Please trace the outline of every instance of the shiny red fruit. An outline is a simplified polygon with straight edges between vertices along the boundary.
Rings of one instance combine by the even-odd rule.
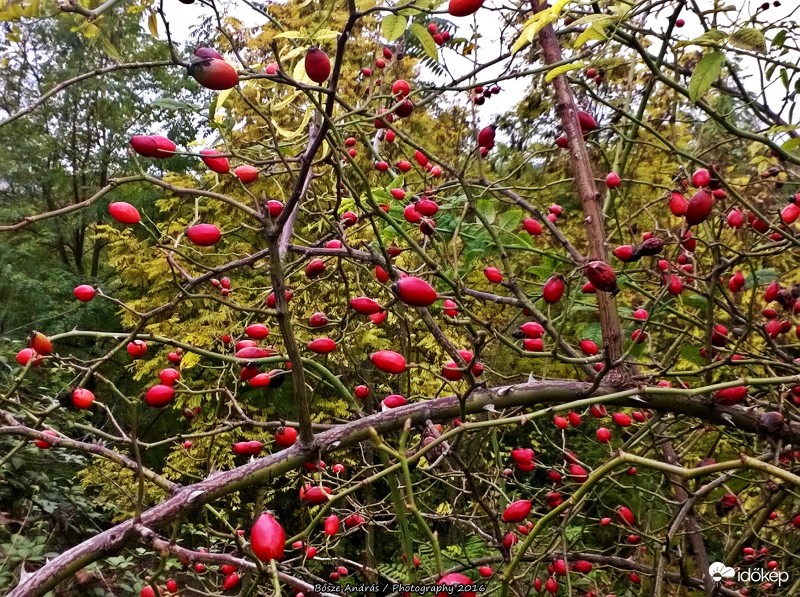
[[[494,147],[496,126],[490,125],[481,130],[478,135],[478,147],[484,147],[490,149]]]
[[[95,296],[96,292],[95,288],[90,285],[84,285],[86,284],[75,287],[73,291],[74,296],[81,302],[88,302],[92,300]]]
[[[383,350],[370,354],[370,360],[376,368],[386,373],[397,374],[403,373],[406,369],[406,361],[403,355],[393,351]]]
[[[532,509],[532,502],[529,500],[518,500],[513,502],[506,507],[502,515],[502,521],[509,523],[516,523],[525,519],[530,513]]]
[[[223,90],[230,89],[238,85],[239,81],[238,75],[235,69],[224,60],[217,58],[201,59],[193,60],[189,68],[189,74],[202,86],[212,90]]]
[[[418,213],[424,216],[431,216],[435,215],[438,211],[439,207],[436,202],[426,198],[422,198],[415,204],[415,208]]]
[[[631,417],[624,413],[618,412],[612,415],[612,421],[617,425],[621,427],[626,427],[631,425],[632,421]]]
[[[221,238],[221,231],[217,226],[210,224],[202,223],[191,226],[186,229],[186,234],[190,241],[197,246],[206,247],[215,245]]]
[[[615,248],[612,252],[615,257],[621,261],[626,263],[636,261],[640,258],[639,257],[634,246],[630,245],[620,245]]]
[[[282,202],[274,199],[267,201],[267,206],[268,212],[271,218],[277,218],[281,215],[284,206]]]
[[[503,281],[503,276],[499,269],[495,267],[486,267],[484,270],[484,274],[488,281],[492,283],[499,283]]]
[[[72,393],[72,402],[75,407],[79,409],[89,409],[95,399],[95,395],[90,390],[83,388],[76,388]]]
[[[327,354],[333,352],[337,346],[335,341],[326,337],[318,338],[308,343],[307,347],[309,350],[318,354]]]
[[[145,394],[144,399],[145,405],[156,408],[162,408],[171,403],[175,395],[175,391],[173,387],[167,385],[160,384],[150,387]]]
[[[329,57],[323,51],[316,47],[310,47],[306,55],[304,63],[306,72],[309,78],[314,82],[318,84],[324,83],[330,75],[331,71],[331,65]]]
[[[126,350],[130,357],[135,359],[143,357],[147,351],[147,344],[142,340],[137,340],[132,341],[127,344]]]
[[[262,562],[268,562],[272,560],[281,561],[284,555],[285,533],[284,529],[271,513],[264,512],[256,521],[251,530],[251,536],[250,541],[253,552]]]
[[[282,448],[287,448],[293,446],[297,438],[297,430],[291,427],[280,427],[275,434],[275,443]]]
[[[141,216],[135,207],[129,203],[125,202],[114,202],[109,205],[108,209],[109,213],[117,222],[128,225],[133,225],[138,224],[141,220]]]
[[[617,508],[617,513],[621,520],[626,524],[631,525],[631,526],[635,524],[635,517],[632,511],[626,506],[622,505]]]
[[[135,152],[144,157],[155,157],[159,151],[159,147],[157,142],[152,136],[136,135],[131,137],[129,141],[131,146]]]
[[[232,450],[235,454],[242,455],[247,455],[254,456],[259,454],[263,448],[263,444],[259,441],[254,440],[252,441],[243,441],[232,444]]]
[[[735,386],[735,387],[723,389],[716,391],[714,395],[715,401],[720,404],[729,405],[735,405],[742,401],[748,395],[748,388],[745,386]]]
[[[559,301],[563,294],[565,289],[564,278],[559,273],[547,280],[543,288],[543,299],[549,304],[553,304]]]
[[[363,297],[355,297],[350,300],[350,307],[357,313],[364,315],[371,315],[382,311],[382,307],[378,302],[371,298],[362,296]]]
[[[593,341],[589,339],[582,339],[579,344],[581,351],[590,356],[598,354],[599,350],[597,344]]]
[[[262,324],[250,324],[245,329],[245,334],[250,338],[256,340],[260,340],[266,338],[269,334],[269,329],[266,325]]]
[[[397,408],[405,405],[408,403],[407,399],[403,396],[399,394],[391,394],[382,401],[383,406],[388,409]]]
[[[339,518],[335,514],[331,514],[325,519],[324,524],[324,533],[329,536],[335,535],[339,531],[340,523]]]
[[[711,213],[713,208],[713,199],[711,195],[704,190],[700,190],[692,196],[687,206],[685,215],[686,221],[689,226],[697,225],[707,220]]]
[[[402,302],[408,305],[419,307],[427,307],[434,303],[438,298],[435,289],[423,279],[412,276],[408,276],[397,281],[393,286],[393,288]]]
[[[683,194],[673,191],[670,196],[668,205],[671,212],[674,216],[680,217],[685,215],[688,207],[689,201]]]
[[[710,172],[704,168],[700,168],[693,173],[692,178],[692,183],[694,187],[699,188],[707,186],[711,182],[711,177]]]
[[[587,278],[593,285],[596,289],[614,294],[618,292],[616,280],[616,275],[613,269],[607,264],[602,261],[596,260],[586,264],[584,271]]]
[[[28,347],[34,351],[39,355],[46,356],[52,354],[52,341],[44,334],[37,331],[33,331],[28,340]]]
[[[326,269],[326,265],[324,260],[319,258],[315,258],[310,261],[307,265],[305,269],[305,276],[309,279],[314,279],[318,277],[324,273]]]
[[[214,172],[221,174],[229,173],[230,167],[228,159],[215,149],[205,149],[200,151],[201,159],[208,168]]]
[[[248,165],[241,165],[234,169],[234,175],[244,184],[250,184],[256,181],[259,175],[259,171],[256,167]]]
[[[159,374],[159,379],[163,385],[169,386],[173,386],[179,378],[180,379],[181,375],[179,371],[173,368],[167,368],[162,370]]]
[[[240,583],[240,579],[237,573],[232,573],[224,577],[223,584],[223,590],[228,591],[232,590],[238,587]]]
[[[596,129],[598,125],[595,119],[592,115],[587,112],[583,111],[578,111],[578,118],[581,130],[584,134],[592,131]]]

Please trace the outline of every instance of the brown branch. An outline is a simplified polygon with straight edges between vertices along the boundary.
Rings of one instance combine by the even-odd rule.
[[[0,435],[8,435],[28,438],[32,440],[46,440],[55,447],[62,447],[99,456],[117,464],[122,467],[142,476],[149,481],[168,492],[173,493],[181,487],[147,468],[141,467],[133,460],[120,453],[101,445],[82,442],[62,436],[54,437],[17,423],[11,425],[0,427]],[[13,421],[13,417],[8,413],[0,411],[3,418],[9,422]]]
[[[15,224],[0,225],[0,232],[19,230],[35,222],[61,216],[87,207],[95,203],[119,185],[142,180],[140,176],[131,176],[112,180],[91,197],[80,202],[58,209],[25,217]]]
[[[334,446],[341,449],[371,438],[371,433],[398,430],[408,418],[413,425],[423,424],[429,418],[433,420],[450,420],[461,412],[458,397],[450,396],[415,403],[359,419],[318,434],[313,445],[298,443],[294,446],[180,489],[162,503],[142,513],[138,521],[128,520],[89,539],[51,560],[23,581],[9,593],[9,597],[27,597],[44,594],[76,571],[106,555],[120,550],[128,541],[136,523],[155,528],[187,514],[196,508],[231,493],[259,483],[264,483],[298,467],[309,458]],[[606,386],[599,389],[595,398],[575,402],[575,398],[590,387],[589,383],[567,380],[556,380],[487,389],[478,389],[472,393],[466,405],[467,413],[483,412],[487,406],[493,405],[497,409],[552,404],[553,411],[574,408],[588,404],[587,400],[618,406],[636,407],[685,414],[757,434],[761,412],[740,407],[718,405],[704,398],[691,396],[699,390],[682,390],[670,388],[639,388],[622,391]],[[786,423],[773,437],[783,437],[790,441],[800,441],[800,423]],[[781,378],[781,383],[800,383],[800,376]],[[755,386],[758,380],[750,380]]]
[[[172,61],[149,61],[151,62],[129,63],[119,64],[102,68],[95,69],[62,82],[52,88],[43,94],[32,104],[12,114],[0,121],[0,127],[10,123],[32,112],[46,101],[47,99],[69,87],[84,80],[99,76],[112,72],[122,70],[133,70],[137,69],[170,66],[174,64]]]
[[[565,75],[556,76],[553,82],[557,101],[556,108],[569,143],[568,147],[576,186],[582,203],[591,258],[608,262],[608,257],[605,242],[606,236],[603,221],[602,206],[599,200],[600,195],[596,187],[591,164],[578,117],[578,110],[572,90]],[[612,362],[618,361],[623,355],[623,342],[620,321],[614,299],[608,293],[597,291],[597,297],[600,322],[604,344]],[[561,51],[553,25],[548,25],[539,32],[539,39],[545,63],[551,65],[562,61]],[[534,12],[539,12],[543,6],[539,0],[532,0],[531,4]]]

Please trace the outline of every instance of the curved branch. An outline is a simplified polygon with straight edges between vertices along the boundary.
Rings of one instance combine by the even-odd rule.
[[[149,528],[157,528],[225,495],[259,483],[264,483],[300,466],[306,460],[332,448],[341,449],[368,439],[374,434],[400,429],[409,421],[413,424],[421,424],[428,420],[450,420],[461,412],[458,396],[450,396],[419,402],[362,418],[316,435],[313,445],[300,444],[180,489],[164,502],[142,513],[139,519],[125,521],[83,542],[50,561],[22,581],[9,593],[9,597],[27,597],[44,594],[76,571],[110,553],[117,552],[129,542],[137,523]],[[598,388],[592,398],[574,399],[592,387],[590,383],[567,380],[550,380],[474,391],[466,402],[466,413],[485,412],[487,407],[502,409],[522,406],[551,405],[544,412],[564,411],[597,403],[659,410],[690,415],[711,422],[758,433],[761,412],[740,407],[719,405],[697,395],[704,391],[736,385],[739,381],[688,390],[669,388],[635,388],[619,391],[607,386]],[[800,423],[787,423],[772,436],[800,442]],[[800,384],[800,375],[778,378],[746,380],[749,385],[766,385],[782,383]],[[488,425],[510,422],[512,418],[462,424],[462,432]],[[772,474],[759,461],[742,459],[744,464]]]

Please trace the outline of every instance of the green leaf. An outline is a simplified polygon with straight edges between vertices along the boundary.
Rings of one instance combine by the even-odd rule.
[[[706,360],[701,356],[699,347],[686,343],[684,343],[681,348],[680,352],[681,358],[685,359],[693,364],[700,366],[704,366],[706,364]]]
[[[766,45],[765,38],[762,32],[758,29],[750,27],[746,27],[738,30],[731,34],[728,39],[730,44],[740,48],[745,49],[764,54],[766,51]]]
[[[389,41],[394,41],[403,35],[407,26],[407,19],[403,16],[390,14],[383,18],[381,24],[381,34]]]
[[[585,63],[583,61],[579,61],[571,64],[562,65],[553,69],[549,70],[545,76],[545,82],[549,82],[558,76],[574,70],[578,70],[584,67]]]
[[[98,38],[103,49],[103,50],[109,57],[118,62],[125,62],[118,50],[108,37],[104,34],[101,34]]]
[[[591,322],[579,328],[578,328],[576,336],[580,338],[587,338],[599,344],[602,343],[602,331],[599,322]]]
[[[429,31],[425,27],[418,23],[412,23],[411,30],[419,40],[426,54],[434,61],[438,62],[438,51],[435,43]]]
[[[770,268],[766,268],[764,269],[760,269],[755,272],[755,276],[756,286],[764,286],[778,280],[780,277],[779,273],[774,269]],[[745,288],[749,289],[753,287],[753,275],[751,274],[745,278]]]
[[[511,209],[501,214],[499,218],[499,225],[503,230],[510,231],[516,231],[517,227],[519,226],[522,219],[523,213],[521,209]]]
[[[216,94],[209,105],[208,103],[208,119],[210,122],[214,122],[214,116],[217,112],[217,99],[220,97]]]
[[[712,29],[705,32],[701,35],[691,40],[682,41],[677,44],[678,47],[683,47],[691,45],[701,45],[716,44],[723,41],[727,38],[727,34],[717,29]]]
[[[713,51],[708,53],[700,60],[695,69],[690,80],[689,89],[690,101],[695,102],[704,95],[719,76],[725,61],[725,56],[723,52],[719,51]]]
[[[693,294],[689,294],[687,297],[685,292],[681,299],[681,303],[685,306],[690,307],[696,309],[700,311],[706,311],[708,303],[707,299],[699,295]]]
[[[775,36],[772,41],[772,48],[778,48],[783,47],[785,41],[787,36],[787,30],[781,29]]]
[[[800,148],[800,138],[792,138],[782,144],[781,147],[784,151],[790,152],[796,150],[794,149]]]
[[[496,214],[495,201],[490,199],[480,199],[477,203],[477,210],[486,220],[488,224],[493,224],[496,218]]]

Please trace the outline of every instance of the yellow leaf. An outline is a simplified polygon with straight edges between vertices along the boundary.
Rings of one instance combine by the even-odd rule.
[[[222,107],[232,90],[233,89],[227,89],[220,92],[217,98],[214,117],[214,122],[220,122],[225,114],[221,110]]]
[[[517,39],[512,47],[512,54],[516,54],[521,49],[528,43],[533,43],[535,37],[542,28],[557,21],[564,8],[573,0],[558,0],[552,7],[535,14],[527,20],[524,26],[521,34]]]
[[[577,70],[582,68],[586,65],[583,61],[578,61],[578,62],[557,67],[550,70],[548,72],[545,76],[545,82],[549,82],[558,76],[565,73],[573,70]]]
[[[301,92],[295,90],[289,95],[283,99],[278,102],[270,104],[270,107],[274,113],[280,111],[290,104],[297,96]]]
[[[274,39],[284,38],[289,39],[305,39],[308,35],[299,31],[289,30],[290,31],[285,31],[275,35]]]
[[[310,106],[306,111],[302,122],[296,130],[292,131],[287,130],[280,127],[276,124],[274,125],[276,130],[280,136],[287,139],[291,139],[296,137],[303,133],[311,117],[312,112],[312,108]]]
[[[596,40],[598,41],[606,39],[605,33],[602,27],[595,24],[588,28],[578,36],[574,43],[573,47],[577,49],[587,42],[592,40]]]
[[[442,516],[446,516],[452,513],[452,505],[446,502],[443,502],[438,505],[436,509],[437,515]]]
[[[281,56],[281,61],[286,62],[290,61],[294,58],[307,52],[307,48],[303,46],[292,49],[284,55]]]
[[[316,41],[329,40],[333,39],[337,39],[339,35],[339,32],[327,29],[324,29],[319,31],[314,35],[313,39]]]
[[[559,0],[548,10],[551,14],[557,17],[563,10],[567,5],[571,3],[572,0]]]
[[[158,26],[157,15],[155,11],[150,11],[148,19],[148,28],[150,32],[153,37],[158,37]]]
[[[529,43],[525,36],[524,31],[518,37],[511,49],[512,55],[515,54]]]
[[[181,360],[180,367],[181,370],[187,370],[192,368],[196,366],[200,361],[200,355],[192,352],[185,352]]]
[[[88,39],[92,39],[96,37],[100,34],[100,29],[95,25],[87,21],[80,29],[83,36]]]
[[[34,18],[39,16],[39,0],[34,0],[26,7],[25,11],[24,16],[30,18]]]

